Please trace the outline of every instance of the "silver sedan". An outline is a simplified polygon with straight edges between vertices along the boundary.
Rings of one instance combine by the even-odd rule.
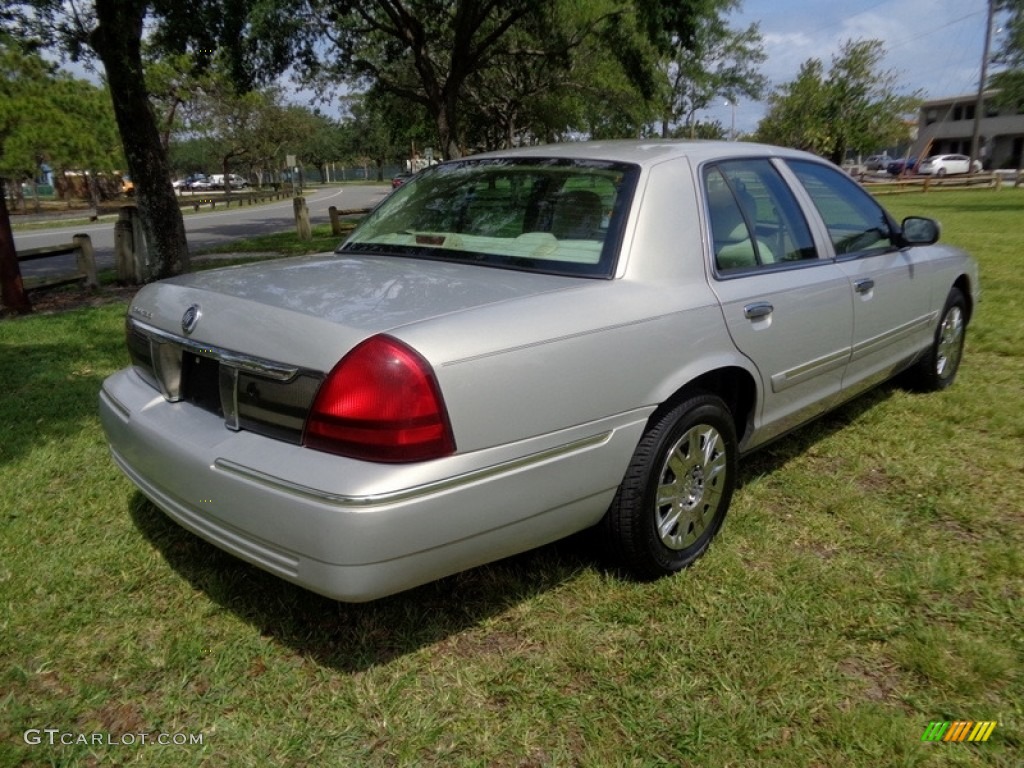
[[[675,573],[702,555],[723,523],[735,487],[739,457],[898,373],[919,390],[940,390],[954,381],[978,291],[977,266],[963,251],[940,244],[938,224],[916,216],[897,223],[862,188],[832,165],[806,153],[739,143],[609,142],[554,145],[478,156],[425,170],[393,192],[334,253],[184,276],[144,287],[131,303],[126,324],[132,366],[106,379],[100,397],[102,419],[115,461],[147,497],[179,523],[217,546],[288,580],[342,601],[374,599],[597,526],[618,560],[643,579]]]

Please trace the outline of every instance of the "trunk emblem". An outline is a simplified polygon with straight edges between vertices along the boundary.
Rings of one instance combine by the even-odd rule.
[[[181,320],[181,326],[183,331],[187,334],[191,334],[197,325],[201,315],[201,310],[198,304],[191,304],[185,311]]]

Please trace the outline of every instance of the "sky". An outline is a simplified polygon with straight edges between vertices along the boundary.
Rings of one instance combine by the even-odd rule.
[[[925,100],[976,93],[982,60],[988,0],[740,0],[742,5],[730,18],[734,29],[745,29],[751,22],[759,25],[767,58],[761,70],[775,87],[794,80],[801,64],[809,58],[818,58],[827,66],[846,40],[878,39],[883,42],[887,54],[879,69],[896,73],[907,94],[919,90]],[[735,125],[737,132],[752,132],[765,114],[765,104],[740,101],[735,107]],[[734,108],[724,102],[697,114],[700,119],[718,120],[727,130],[732,126]]]

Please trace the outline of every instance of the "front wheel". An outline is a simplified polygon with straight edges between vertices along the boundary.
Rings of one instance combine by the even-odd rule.
[[[703,394],[694,396],[672,409],[650,426],[635,451],[625,476],[603,521],[603,532],[609,548],[620,562],[640,578],[656,578],[679,571],[702,555],[721,526],[730,503],[736,479],[738,450],[733,419],[725,403],[717,396]]]
[[[932,345],[926,355],[909,372],[909,383],[912,388],[922,391],[937,391],[950,386],[954,381],[962,358],[967,322],[966,300],[960,289],[953,287],[948,295]]]

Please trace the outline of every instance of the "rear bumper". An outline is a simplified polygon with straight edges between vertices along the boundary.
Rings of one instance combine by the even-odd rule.
[[[222,419],[185,403],[169,403],[129,368],[108,378],[100,394],[101,419],[116,463],[149,499],[179,524],[219,547],[278,576],[332,598],[347,601],[370,600],[547,543],[598,522],[608,505],[647,420],[645,410],[510,445],[413,465],[381,465],[328,455],[254,434],[227,430]]]

